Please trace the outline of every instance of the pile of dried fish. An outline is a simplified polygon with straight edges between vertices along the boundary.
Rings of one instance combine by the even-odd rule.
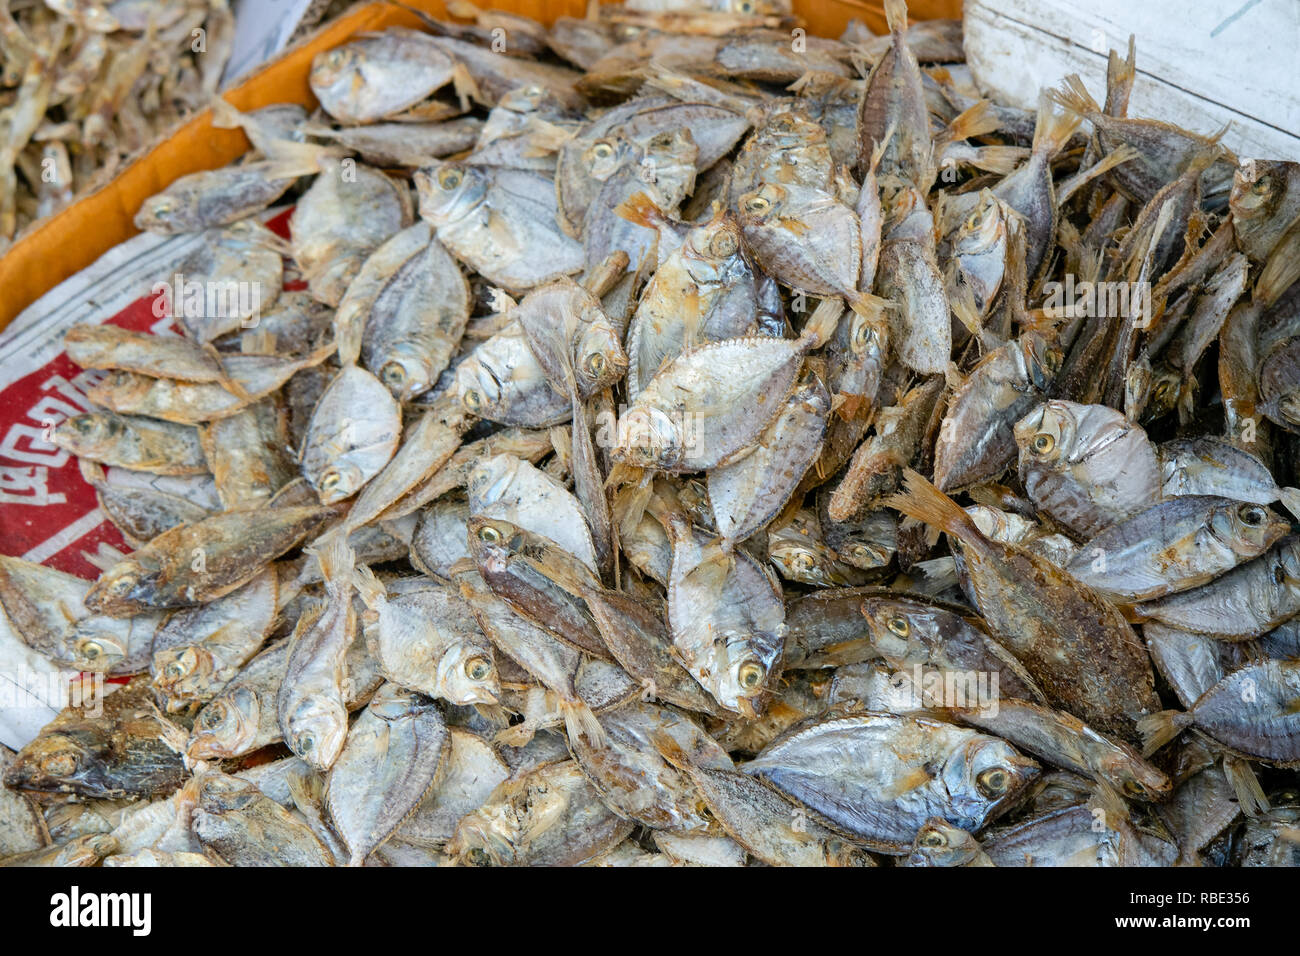
[[[748,1],[711,13],[628,4],[544,27],[511,14],[363,36],[317,58],[310,78],[322,112],[283,106],[218,119],[244,128],[255,150],[239,165],[185,177],[145,203],[138,222],[155,233],[203,232],[205,249],[186,281],[262,289],[253,308],[175,308],[184,337],[148,337],[105,325],[68,333],[69,357],[99,375],[88,396],[98,409],[56,427],[135,552],[108,556],[95,583],[12,558],[0,559],[0,599],[14,632],[57,666],[135,678],[94,713],[71,707],[7,764],[3,850],[22,863],[394,865],[1293,865],[1300,849],[1300,543],[1288,518],[1300,505],[1300,166],[1234,158],[1212,138],[1127,114],[1135,56],[1112,54],[1104,106],[1074,77],[1044,96],[1036,116],[978,99],[950,24],[908,24],[902,0],[889,0],[890,37],[802,38],[788,13]],[[260,225],[259,213],[286,197],[295,203],[287,241]],[[121,478],[143,471],[206,497]]]
[[[235,40],[234,17],[228,0],[2,0],[0,10],[0,255],[17,233],[112,179],[123,163],[206,105],[217,91]],[[321,5],[317,17],[330,12]]]

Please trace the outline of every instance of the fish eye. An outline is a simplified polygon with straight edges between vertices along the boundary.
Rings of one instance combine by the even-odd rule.
[[[604,373],[606,366],[606,361],[604,356],[598,352],[594,352],[588,356],[584,362],[584,367],[587,372],[594,377],[599,377]]]
[[[610,142],[602,140],[595,143],[591,149],[592,155],[597,159],[607,159],[613,155],[615,150],[613,146]]]
[[[483,402],[481,394],[477,390],[471,389],[465,392],[462,401],[466,408],[472,413],[476,414],[483,408]]]
[[[802,573],[806,573],[812,571],[816,565],[815,557],[808,551],[802,549],[795,552],[791,560],[791,564],[794,570]]]
[[[341,484],[343,476],[338,470],[331,468],[326,471],[322,476],[320,482],[320,487],[325,490],[333,490]]]
[[[745,207],[747,211],[756,214],[760,214],[765,212],[771,208],[771,201],[762,195],[757,195],[752,197],[745,202]]]
[[[982,225],[983,219],[983,213],[979,210],[975,210],[967,220],[966,227],[971,230],[976,230]]]
[[[944,834],[936,829],[931,829],[924,834],[920,841],[923,846],[934,848],[940,848],[947,845],[947,840]]]
[[[204,710],[199,719],[199,723],[204,727],[208,729],[214,729],[221,725],[225,717],[226,705],[219,701],[212,704]]]
[[[850,346],[855,352],[860,353],[866,349],[873,339],[875,334],[874,330],[865,322],[857,322],[853,327],[850,340]]]
[[[1145,795],[1145,789],[1140,783],[1132,779],[1126,779],[1123,784],[1123,789],[1126,794],[1135,797],[1139,797]]]
[[[1238,515],[1243,524],[1253,527],[1261,526],[1265,519],[1264,510],[1260,507],[1256,505],[1242,505],[1238,510]]]
[[[743,14],[749,14],[754,12],[755,6],[752,0],[740,0],[737,6],[738,11]]]
[[[747,690],[754,690],[760,686],[766,674],[766,669],[759,663],[755,661],[748,661],[739,668],[738,675],[740,686]]]
[[[440,187],[445,190],[450,191],[455,189],[461,184],[463,177],[461,171],[455,168],[446,168],[439,172],[437,179]]]
[[[174,211],[175,205],[170,198],[160,199],[153,203],[152,210],[155,215],[165,215]]]
[[[487,678],[490,674],[492,669],[492,665],[485,657],[479,656],[475,656],[467,661],[464,668],[465,673],[472,681],[481,681]]]
[[[174,679],[178,679],[185,675],[185,668],[181,665],[179,661],[173,661],[164,668],[164,674],[168,677]]]
[[[1032,449],[1036,454],[1043,455],[1049,454],[1056,447],[1056,441],[1054,437],[1047,433],[1039,433],[1033,437],[1032,445]]]
[[[500,531],[494,527],[489,525],[481,528],[477,534],[480,540],[490,544],[494,544],[500,542],[502,537]]]
[[[737,238],[730,230],[719,233],[711,242],[709,248],[710,253],[717,258],[726,258],[735,254],[738,247]]]
[[[1006,770],[1000,767],[994,767],[984,771],[978,775],[976,782],[977,786],[984,795],[990,797],[1000,796],[1006,793],[1010,783],[1010,777]]]
[[[42,772],[53,776],[66,776],[75,772],[78,765],[77,755],[67,752],[61,752],[44,757],[39,765]]]
[[[96,641],[90,640],[86,640],[82,645],[80,649],[82,655],[85,659],[93,661],[99,658],[103,653],[103,648],[101,644]]]
[[[904,617],[900,616],[896,616],[889,619],[887,623],[887,627],[892,633],[905,638],[909,636],[910,632],[910,626],[908,620]]]
[[[310,734],[304,735],[298,739],[298,745],[300,750],[304,753],[309,753],[313,750],[315,743],[314,739]]]
[[[391,387],[402,387],[406,382],[407,376],[405,368],[398,362],[394,361],[390,361],[382,366],[380,373],[380,377],[383,382]]]
[[[490,859],[486,851],[478,846],[469,850],[466,856],[468,862],[474,866],[488,866],[490,863]]]
[[[1264,176],[1256,180],[1251,189],[1252,193],[1258,196],[1263,196],[1270,192],[1272,187],[1270,176]]]

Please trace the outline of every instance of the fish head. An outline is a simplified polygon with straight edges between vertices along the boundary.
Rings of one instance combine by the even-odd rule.
[[[101,626],[105,623],[102,618],[88,617],[77,622],[67,643],[71,648],[72,665],[81,670],[96,673],[109,673],[127,657],[129,650],[120,634],[107,627]],[[116,621],[111,623],[128,623]]]
[[[402,343],[391,348],[385,356],[377,377],[399,401],[407,401],[427,391],[433,385],[434,369],[427,352],[409,343]]]
[[[461,362],[456,369],[454,385],[459,402],[472,414],[490,420],[504,413],[503,390],[501,382],[486,362],[475,351]]]
[[[617,331],[603,315],[587,325],[576,346],[575,363],[575,373],[581,394],[590,396],[620,380],[628,369],[629,361]]]
[[[515,858],[515,842],[522,835],[518,833],[519,822],[508,808],[492,804],[466,815],[461,819],[451,840],[444,851],[456,860],[457,865],[482,867],[508,865]]]
[[[184,225],[189,213],[189,205],[183,192],[179,190],[169,190],[146,199],[134,218],[134,225],[143,231],[170,234],[176,232],[185,231]]]
[[[803,110],[782,102],[771,115],[756,137],[757,143],[771,151],[781,151],[825,143],[827,138],[824,128]]]
[[[893,667],[903,667],[925,662],[929,656],[927,648],[938,645],[941,639],[938,609],[915,602],[883,597],[868,597],[863,600],[861,610],[870,627],[872,644],[877,652]]]
[[[784,187],[770,183],[764,183],[757,188],[741,196],[738,201],[739,218],[742,226],[749,227],[762,226],[779,218],[788,196],[788,192]]]
[[[201,775],[197,784],[197,809],[207,813],[218,815],[243,810],[258,800],[259,790],[254,784],[230,775],[216,771],[208,771]]]
[[[1007,222],[1003,212],[1003,206],[990,189],[981,190],[974,205],[949,236],[955,254],[975,256],[991,252],[1007,240]]]
[[[752,719],[758,717],[763,711],[769,683],[774,675],[777,653],[760,653],[759,648],[781,645],[763,636],[740,630],[715,634],[709,660],[696,663],[705,663],[705,668],[692,668],[705,687],[724,708]]]
[[[159,651],[153,656],[152,669],[155,686],[164,693],[172,697],[202,699],[205,690],[211,687],[215,665],[212,654],[204,647],[197,645],[183,645]]]
[[[515,479],[522,465],[522,460],[513,455],[502,453],[480,461],[468,477],[466,483],[471,514],[482,511],[486,506],[502,499]]]
[[[689,129],[683,128],[658,133],[647,141],[640,163],[638,174],[647,185],[652,185],[664,201],[658,204],[664,207],[675,206],[694,189],[698,147]]]
[[[481,204],[487,195],[488,181],[483,172],[473,167],[457,163],[447,162],[416,171],[413,178],[417,186],[419,214],[436,227],[462,220]]]
[[[158,574],[149,572],[135,559],[127,558],[105,571],[86,595],[84,602],[89,609],[106,614],[122,616],[137,612],[142,604],[146,604],[158,580]]]
[[[333,765],[343,747],[348,725],[346,708],[335,698],[316,695],[304,700],[290,712],[284,722],[285,742],[293,752],[306,762],[320,770],[326,770]]]
[[[465,641],[453,645],[440,658],[437,669],[437,685],[440,696],[456,705],[485,704],[498,704],[501,691],[497,669],[489,649],[472,642]]]
[[[1237,166],[1229,199],[1229,206],[1235,221],[1242,222],[1257,218],[1265,221],[1274,214],[1278,203],[1285,192],[1285,179],[1278,174],[1277,165],[1267,161],[1255,160],[1252,167]]]
[[[12,789],[57,792],[94,785],[100,776],[100,762],[95,754],[92,742],[77,734],[54,732],[40,735],[19,752],[5,774],[3,784]]]
[[[1064,357],[1063,352],[1052,344],[1041,334],[1029,331],[1022,336],[1023,357],[1028,380],[1038,389],[1045,391],[1061,367]]]
[[[208,703],[197,715],[186,752],[188,757],[194,760],[231,758],[247,751],[255,741],[261,716],[262,702],[256,693],[246,688],[237,688]]]
[[[84,456],[103,450],[124,430],[118,420],[93,413],[87,413],[70,417],[57,425],[53,432],[53,443],[76,454]]]
[[[963,865],[980,851],[980,845],[971,834],[941,818],[931,818],[918,831],[907,864],[913,866],[951,867]]]
[[[1145,421],[1152,421],[1176,410],[1183,387],[1183,377],[1182,373],[1163,363],[1158,368],[1151,370],[1150,379],[1146,386],[1146,400],[1143,410],[1142,416]]]
[[[786,538],[778,541],[772,541],[769,546],[769,558],[785,579],[820,587],[844,586],[848,584],[845,574],[837,565],[835,553],[823,544],[813,539]]]
[[[967,830],[980,830],[986,822],[1016,801],[1029,783],[1039,775],[1041,768],[1036,762],[1019,754],[1003,740],[981,734],[974,734],[962,745],[957,747],[945,762],[941,772],[943,783],[950,796],[957,819],[953,821]]]
[[[1214,509],[1210,517],[1209,525],[1214,536],[1245,561],[1261,554],[1290,530],[1290,522],[1266,506],[1248,502],[1229,501]]]
[[[612,135],[597,139],[590,143],[582,153],[581,161],[591,177],[602,182],[607,180],[626,163],[633,151],[632,145],[619,136]]]
[[[1037,407],[1015,424],[1013,431],[1020,453],[1021,464],[1032,463],[1039,466],[1053,467],[1059,462],[1069,461],[1070,449],[1075,445],[1076,425],[1074,403],[1051,401]]]
[[[683,427],[671,415],[652,405],[636,404],[624,412],[618,423],[617,444],[610,450],[611,458],[616,462],[643,468],[670,468],[680,461],[686,450]]]
[[[330,90],[336,88],[340,95],[353,85],[361,82],[360,73],[366,59],[360,48],[354,45],[343,45],[320,53],[313,59],[310,75],[310,84],[313,89]]]
[[[1168,776],[1144,760],[1118,752],[1107,752],[1100,758],[1098,770],[1100,777],[1115,782],[1125,798],[1156,802],[1164,800],[1170,793],[1174,785]]]
[[[322,505],[329,505],[346,499],[357,492],[366,481],[366,477],[354,462],[340,460],[330,463],[318,476],[315,487]]]

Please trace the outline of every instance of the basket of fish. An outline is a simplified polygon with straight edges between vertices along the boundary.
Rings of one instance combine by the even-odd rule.
[[[1232,155],[1215,136],[1128,113],[1138,53],[1111,53],[1105,90],[1066,75],[1031,112],[981,99],[964,70],[957,21],[909,22],[903,0],[886,1],[887,35],[853,24],[837,41],[811,35],[777,2],[694,6],[629,3],[546,25],[500,10],[360,35],[315,57],[309,79],[318,107],[215,108],[217,125],[244,130],[252,150],[236,164],[183,177],[142,203],[135,223],[150,233],[200,236],[189,279],[260,289],[251,308],[171,308],[178,334],[153,335],[105,323],[68,330],[66,356],[91,376],[89,410],[52,426],[48,441],[72,454],[128,546],[89,580],[17,557],[0,557],[0,605],[25,650],[115,691],[72,702],[20,752],[4,752],[0,862],[19,865],[1274,866],[1300,862],[1300,537],[1300,166]],[[110,480],[118,472],[210,477],[214,502]]]

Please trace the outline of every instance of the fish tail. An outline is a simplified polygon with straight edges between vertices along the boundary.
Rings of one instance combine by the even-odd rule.
[[[1005,176],[1013,172],[1022,160],[1026,157],[1027,153],[1024,147],[1000,145],[991,145],[978,147],[969,163],[982,171]]]
[[[1136,727],[1143,740],[1143,757],[1149,757],[1172,740],[1193,723],[1193,718],[1190,712],[1169,710],[1155,713],[1140,718],[1137,722]]]
[[[315,553],[324,579],[338,587],[351,589],[355,582],[355,554],[347,541],[347,536],[339,529],[329,535]]]
[[[560,709],[569,738],[574,741],[580,736],[585,738],[592,747],[602,749],[608,746],[608,738],[596,715],[584,701],[560,701]]]
[[[235,107],[223,98],[219,96],[213,96],[210,102],[212,113],[211,125],[216,128],[223,129],[235,129],[243,127],[247,118]]]
[[[1000,124],[989,100],[981,99],[958,115],[948,125],[944,139],[950,142],[962,140],[995,132],[999,129]]]
[[[1049,91],[1047,96],[1068,112],[1080,118],[1085,118],[1093,114],[1101,113],[1101,108],[1088,91],[1078,74],[1071,74],[1064,79],[1063,88]],[[1035,144],[1037,148],[1038,129],[1036,125]],[[1040,120],[1042,116],[1042,107],[1040,103]]]
[[[1088,802],[1091,807],[1099,808],[1103,810],[1108,820],[1128,821],[1129,817],[1128,806],[1116,790],[1108,782],[1096,778],[1094,792],[1092,797]]]
[[[885,505],[913,518],[940,529],[966,542],[982,542],[986,540],[971,517],[954,501],[917,472],[905,467],[903,471],[903,490],[886,500]]]
[[[356,569],[355,589],[368,609],[374,610],[378,604],[386,599],[386,589],[368,565],[359,565]]]
[[[657,229],[664,217],[662,212],[645,191],[640,191],[615,207],[615,213],[626,220],[646,228]]]
[[[1248,817],[1254,817],[1270,810],[1270,804],[1251,765],[1247,762],[1231,755],[1225,755],[1223,761],[1223,769],[1225,776],[1234,789],[1240,810]]]
[[[1082,116],[1067,108],[1064,113],[1056,113],[1053,109],[1053,97],[1049,94],[1044,94],[1040,99],[1033,140],[1031,148],[1034,154],[1045,154],[1049,157],[1054,156],[1062,150],[1082,121]]]
[[[323,161],[330,158],[339,158],[349,156],[351,152],[336,146],[328,146],[277,139],[267,145],[272,151],[272,155],[267,157],[268,167],[265,176],[269,179],[286,179],[321,173]]]
[[[809,349],[818,348],[833,336],[838,326],[843,310],[843,302],[837,297],[832,296],[821,300],[809,318],[803,329],[803,338],[809,342]],[[868,317],[876,314],[879,309],[874,309],[865,301],[869,299],[878,303],[883,301],[864,293],[854,293],[848,296],[851,307]]]
[[[908,9],[905,0],[885,0],[884,6],[887,23],[891,36],[900,37],[907,31],[908,17]]]
[[[1284,508],[1292,514],[1295,518],[1300,518],[1300,489],[1292,487],[1284,487],[1279,489],[1279,499]]]

